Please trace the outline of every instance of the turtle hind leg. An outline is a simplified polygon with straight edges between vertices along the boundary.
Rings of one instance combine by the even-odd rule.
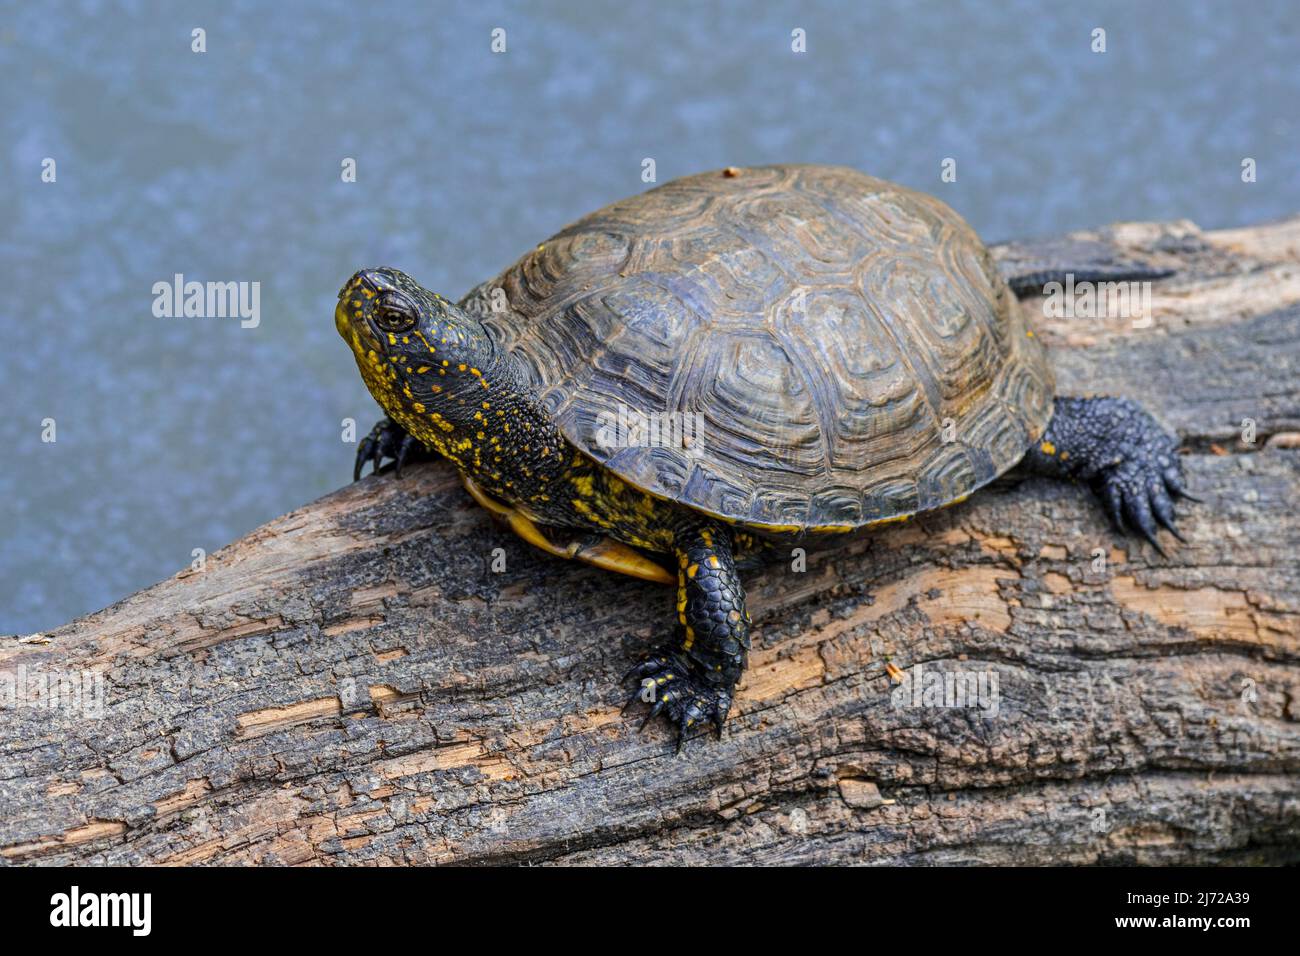
[[[685,732],[700,723],[713,723],[719,737],[733,698],[735,685],[746,666],[750,642],[750,619],[745,607],[744,593],[734,562],[730,531],[712,523],[690,527],[675,534],[675,548],[679,563],[677,611],[682,633],[679,643],[656,651],[627,673],[641,682],[629,702],[629,706],[639,698],[652,706],[641,727],[663,712],[677,728],[677,748],[680,752]]]
[[[1092,483],[1115,526],[1121,530],[1131,524],[1163,555],[1164,551],[1157,538],[1158,527],[1163,527],[1182,540],[1175,524],[1174,499],[1181,497],[1198,500],[1188,493],[1175,438],[1166,432],[1140,405],[1128,399],[1109,397],[1077,398],[1056,398],[1054,414],[1041,440],[1026,453],[1025,464],[1034,472],[1052,477],[1076,479]]]

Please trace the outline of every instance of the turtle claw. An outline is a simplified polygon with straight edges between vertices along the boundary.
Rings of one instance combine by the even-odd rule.
[[[1186,489],[1181,463],[1173,452],[1165,452],[1164,459],[1161,463],[1160,477],[1167,492],[1176,499],[1184,499],[1196,503],[1203,503],[1202,499],[1190,493]]]
[[[696,666],[676,652],[662,651],[652,655],[631,669],[623,679],[637,677],[642,681],[623,709],[625,714],[638,700],[653,704],[638,729],[642,730],[660,714],[665,714],[676,727],[676,752],[680,753],[688,730],[700,723],[708,722],[714,725],[717,738],[721,739],[723,725],[732,702],[731,689],[713,685],[698,676]]]
[[[627,700],[620,711],[620,716],[626,716],[628,712],[640,698],[643,691],[639,686]]]
[[[1135,529],[1164,558],[1168,554],[1158,540],[1159,528],[1167,529],[1178,541],[1187,541],[1177,528],[1174,501],[1175,497],[1189,497],[1184,490],[1182,468],[1175,451],[1173,439],[1161,433],[1157,437],[1162,440],[1128,445],[1117,463],[1102,470],[1097,477],[1100,495],[1112,520],[1121,532],[1127,527]]]
[[[377,441],[368,434],[361,442],[358,448],[354,463],[353,481],[359,481],[364,465],[368,462],[375,462],[374,469],[379,468],[376,459]]]
[[[409,457],[418,444],[418,441],[408,433],[404,433],[396,456],[395,477],[399,479],[402,477],[402,470]]]
[[[401,478],[403,466],[409,462],[422,458],[425,454],[424,448],[419,441],[408,433],[391,419],[385,418],[375,425],[371,431],[359,444],[354,464],[354,481],[359,480],[366,463],[372,463],[372,474],[378,473],[385,458],[395,459],[395,478]]]
[[[1056,400],[1053,415],[1042,441],[1027,452],[1026,459],[1031,468],[1042,474],[1091,482],[1117,531],[1135,530],[1163,556],[1167,555],[1158,538],[1160,528],[1168,530],[1178,541],[1186,540],[1176,527],[1175,500],[1200,500],[1188,493],[1176,438],[1165,431],[1140,405],[1128,399],[1109,397],[1078,398],[1062,397]]]
[[[646,728],[655,717],[663,710],[666,705],[666,699],[659,699],[654,704],[646,716],[642,721],[638,729],[638,733],[643,733]],[[679,750],[680,748],[680,732],[679,734]]]

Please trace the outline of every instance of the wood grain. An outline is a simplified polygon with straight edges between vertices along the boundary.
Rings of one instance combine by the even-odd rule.
[[[1183,437],[1192,486],[1205,502],[1182,509],[1187,540],[1166,558],[1113,532],[1081,489],[1012,474],[962,505],[809,555],[802,573],[783,561],[747,577],[756,644],[724,741],[694,740],[675,758],[667,729],[621,717],[618,679],[646,645],[670,635],[672,596],[659,587],[546,557],[517,541],[472,505],[448,467],[421,466],[401,481],[373,476],[282,517],[210,556],[204,571],[184,573],[43,636],[0,642],[0,674],[100,674],[108,701],[103,718],[69,708],[7,707],[0,722],[0,860],[11,863],[320,864],[465,863],[1274,863],[1300,860],[1300,519],[1300,221],[1207,233],[1188,223],[1126,224],[1086,235],[1125,256],[1175,270],[1154,287],[1152,325],[1043,319],[1040,302],[1023,303],[1049,344],[1061,393],[1122,392],[1143,401]],[[997,676],[997,711],[900,704],[884,667]],[[1256,422],[1256,442],[1241,442],[1243,418]],[[496,548],[507,558],[504,574],[489,568]],[[994,251],[1024,256],[1032,242]]]

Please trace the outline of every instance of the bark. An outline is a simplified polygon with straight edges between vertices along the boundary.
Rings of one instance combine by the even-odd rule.
[[[668,728],[622,717],[619,678],[646,647],[673,634],[672,596],[660,587],[550,558],[521,543],[472,504],[447,466],[417,466],[402,481],[372,476],[274,521],[209,557],[207,563],[45,635],[0,641],[0,676],[98,674],[107,708],[8,706],[0,723],[0,860],[15,863],[953,863],[1273,863],[1300,860],[1300,575],[1300,518],[1300,219],[1253,228],[1204,233],[1191,223],[1139,224],[996,250],[1007,265],[1078,248],[1175,272],[1153,285],[1154,322],[1043,318],[1041,300],[1023,302],[1052,349],[1061,394],[1114,392],[1138,398],[1183,438],[1192,488],[1205,502],[1181,508],[1185,545],[1171,541],[1169,558],[1112,530],[1084,490],[1013,473],[958,507],[809,553],[802,573],[786,560],[748,576],[755,648],[723,741],[695,739],[675,758]],[[886,662],[904,671],[997,676],[997,709],[911,705],[891,684]],[[1255,422],[1255,443],[1242,442],[1243,419]]]

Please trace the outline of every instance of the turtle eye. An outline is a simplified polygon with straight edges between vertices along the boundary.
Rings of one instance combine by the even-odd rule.
[[[417,323],[418,311],[412,302],[400,293],[386,292],[380,298],[375,311],[375,322],[381,330],[392,333],[400,333],[409,330]]]

